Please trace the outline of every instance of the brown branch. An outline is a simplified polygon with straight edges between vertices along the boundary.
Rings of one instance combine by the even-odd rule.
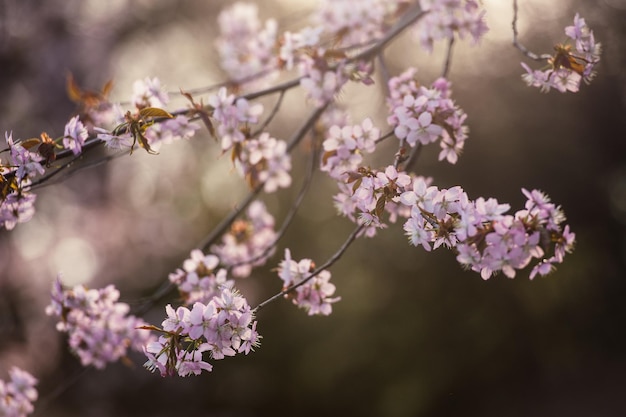
[[[519,36],[517,27],[518,15],[518,7],[517,0],[513,0],[513,18],[512,22],[513,36],[513,46],[520,50],[524,55],[533,60],[538,61],[545,60],[551,58],[551,55],[545,54],[539,55],[533,52],[528,49],[518,41],[518,36]]]
[[[360,232],[364,229],[365,225],[358,225],[353,231],[335,254],[331,256],[331,258],[322,265],[316,269],[309,275],[301,281],[285,289],[262,302],[253,309],[254,312],[258,311],[270,303],[292,292],[312,279],[324,270],[328,268],[338,261],[348,248],[358,236]]]

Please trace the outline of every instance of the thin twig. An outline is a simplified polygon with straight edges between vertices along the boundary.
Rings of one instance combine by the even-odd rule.
[[[518,49],[526,56],[531,59],[536,61],[540,61],[545,60],[551,58],[551,56],[547,54],[537,55],[539,54],[534,53],[528,49],[518,41],[518,36],[519,36],[517,27],[518,13],[518,7],[517,0],[513,0],[513,18],[512,22],[513,36],[513,45]]]
[[[256,186],[246,197],[240,204],[240,205],[231,211],[228,216],[223,219],[218,226],[215,227],[208,236],[204,238],[200,244],[196,246],[205,251],[227,230],[236,219],[252,202],[264,187],[264,182]]]
[[[404,167],[404,171],[408,171],[417,161],[421,153],[421,151],[423,147],[422,143],[417,143],[415,147],[413,148],[409,157],[406,161],[406,163]]]
[[[298,194],[284,220],[280,228],[276,233],[273,242],[269,245],[259,254],[249,259],[230,265],[229,270],[238,266],[254,263],[258,260],[263,258],[269,254],[276,246],[285,233],[295,216],[312,182],[312,180],[315,169],[317,158],[317,152],[314,150],[311,154],[309,166],[306,177]]]
[[[452,57],[452,53],[455,41],[455,37],[451,37],[449,40],[444,66],[441,77],[446,78],[447,78],[450,70]]]
[[[264,96],[273,94],[279,92],[288,90],[296,87],[300,85],[300,81],[302,77],[296,78],[271,87],[255,92],[252,92],[238,97],[243,98],[247,100],[252,100]]]
[[[390,73],[383,56],[381,51],[377,56],[381,77],[383,82],[383,86],[385,97],[389,97],[389,87]]]
[[[377,145],[387,139],[394,136],[395,135],[394,130],[391,130],[391,131],[380,137],[373,142]]]
[[[299,287],[305,284],[324,270],[328,268],[338,261],[352,243],[358,236],[360,232],[364,229],[365,225],[361,224],[356,227],[339,249],[328,261],[316,269],[309,275],[301,281],[285,289],[262,302],[252,310],[256,312],[270,303],[286,295],[295,290]]]
[[[408,12],[407,11],[397,23],[375,44],[348,60],[351,61],[366,61],[372,59],[382,51],[387,45],[390,42],[398,35],[411,25],[416,22],[429,12],[427,11],[423,11],[417,1]]]
[[[46,395],[38,399],[37,404],[35,408],[33,416],[40,415],[45,411],[52,401],[56,399],[66,391],[86,374],[93,369],[90,367],[81,367],[72,375],[64,379],[63,382],[57,385],[56,386],[53,391],[46,393]]]
[[[49,174],[39,178],[31,184],[31,188],[34,190],[43,186],[48,186],[56,184],[66,180],[72,177],[76,174],[86,169],[92,168],[101,165],[110,161],[127,155],[129,153],[125,151],[114,154],[107,155],[97,160],[79,165],[75,169],[68,172],[63,176],[52,182],[47,181],[52,177],[61,172],[62,169],[69,168],[73,163],[82,158],[83,154],[80,155],[73,159]]]
[[[248,206],[261,191],[265,183],[264,182],[259,184],[253,189],[239,206],[235,209],[225,218],[220,223],[201,243],[198,247],[199,247],[206,251],[216,240],[220,236],[227,230],[235,220]],[[303,138],[316,121],[322,114],[329,102],[324,106],[315,110],[307,120],[293,136],[287,146],[287,152],[290,153],[293,149]]]
[[[270,114],[263,123],[256,131],[256,132],[252,134],[252,138],[263,132],[276,115],[281,106],[283,100],[286,93],[286,90],[281,90],[280,93],[279,97]]]

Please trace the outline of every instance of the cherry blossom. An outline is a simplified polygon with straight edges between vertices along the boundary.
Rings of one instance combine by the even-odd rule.
[[[581,80],[588,84],[595,76],[595,66],[600,61],[601,45],[595,41],[593,32],[582,18],[577,13],[574,18],[574,24],[565,28],[565,35],[569,38],[567,43],[554,45],[555,54],[548,59],[548,67],[540,70],[534,70],[524,63],[521,63],[526,73],[521,76],[528,86],[538,87],[543,92],[547,92],[554,88],[560,92],[579,92]]]
[[[192,374],[199,375],[203,370],[208,372],[212,371],[212,365],[203,359],[205,351],[212,360],[218,360],[241,353],[247,354],[259,345],[260,336],[256,330],[256,321],[253,312],[245,298],[228,288],[221,288],[219,292],[206,303],[195,302],[191,309],[181,305],[175,310],[169,304],[166,308],[167,317],[162,324],[162,334],[157,341],[151,341],[144,346],[144,353],[148,359],[143,366],[152,371],[158,370],[162,376],[172,375],[187,376]],[[145,328],[157,329],[153,325]]]
[[[78,116],[74,116],[65,126],[65,131],[63,139],[63,143],[66,148],[71,150],[74,155],[78,155],[82,152],[82,147],[88,137],[88,133],[82,122],[80,120]]]
[[[482,7],[480,2],[476,0],[420,0],[420,4],[423,10],[427,12],[424,17],[416,26],[416,32],[423,46],[427,50],[432,51],[434,42],[441,40],[452,40],[456,35],[462,39],[467,37],[471,37],[473,43],[477,43],[488,30],[488,28],[484,20],[485,11]]]
[[[314,277],[309,279],[309,276],[314,270],[314,265],[312,260],[308,259],[303,259],[298,262],[292,260],[290,250],[286,248],[284,260],[278,265],[278,275],[283,281],[283,290],[299,284],[303,281],[308,279],[306,283],[300,285],[292,292],[285,295],[286,298],[291,299],[294,304],[306,311],[308,315],[328,315],[332,313],[332,304],[340,300],[340,296],[332,298],[336,289],[335,285],[329,282],[331,275],[329,271],[325,270],[321,271]]]
[[[29,373],[17,367],[13,366],[9,371],[10,380],[7,382],[0,380],[0,415],[10,417],[25,417],[34,411],[33,404],[38,397],[38,393],[35,387],[38,381]]]
[[[238,277],[248,277],[251,273],[253,268],[265,264],[268,258],[272,256],[274,252],[272,247],[275,242],[276,234],[274,230],[275,222],[273,217],[267,210],[265,204],[258,200],[251,203],[246,212],[246,218],[234,222],[229,232],[223,235],[221,243],[211,246],[211,252],[217,255],[223,264],[230,269],[233,276]]]
[[[114,286],[110,285],[102,289],[88,289],[81,285],[64,290],[59,276],[53,284],[51,296],[51,303],[46,309],[46,314],[56,317],[60,320],[57,324],[57,330],[68,334],[70,350],[78,356],[83,366],[91,365],[102,370],[108,363],[116,361],[126,356],[128,348],[138,351],[142,351],[145,344],[149,342],[150,334],[137,329],[146,323],[139,318],[128,314],[130,309],[128,304],[118,302],[119,292]]]
[[[220,262],[219,257],[212,254],[205,255],[200,249],[195,249],[191,251],[190,258],[183,261],[183,268],[177,270],[169,275],[170,282],[176,284],[185,304],[191,305],[196,302],[207,302],[212,299],[215,295],[220,293],[223,288],[233,288],[234,281],[227,279],[227,273],[225,269],[218,269]]]
[[[456,163],[462,151],[467,137],[468,129],[465,123],[467,116],[454,102],[451,98],[451,85],[445,78],[439,78],[433,83],[431,88],[421,87],[415,78],[416,69],[409,69],[399,76],[390,79],[389,84],[390,92],[388,102],[390,109],[390,114],[387,121],[394,129],[395,135],[400,139],[404,139],[412,148],[418,143],[426,145],[439,139],[442,150],[439,155],[439,160],[445,159],[450,163]]]

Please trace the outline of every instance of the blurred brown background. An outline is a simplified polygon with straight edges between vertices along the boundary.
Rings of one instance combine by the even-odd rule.
[[[458,41],[450,74],[457,103],[469,114],[470,136],[457,166],[436,162],[437,147],[425,148],[416,170],[433,178],[439,187],[462,185],[471,197],[493,196],[517,209],[524,203],[520,187],[541,189],[562,205],[577,236],[577,248],[555,274],[529,282],[526,272],[511,281],[501,275],[484,282],[478,274],[462,271],[451,253],[443,249],[430,254],[407,245],[399,224],[371,239],[357,241],[331,271],[341,299],[331,317],[310,318],[287,302],[276,302],[259,313],[262,347],[249,356],[215,362],[213,373],[186,379],[163,379],[140,368],[143,357],[134,357],[135,369],[116,363],[104,371],[82,370],[44,313],[49,287],[58,270],[63,270],[68,284],[83,282],[96,288],[114,282],[134,308],[157,288],[247,190],[205,132],[190,141],[164,147],[158,157],[138,153],[86,170],[40,190],[35,219],[0,235],[0,379],[11,365],[20,365],[41,379],[36,416],[316,416],[626,416],[626,147],[625,125],[626,1],[520,1],[521,40],[536,52],[549,52],[553,44],[564,40],[563,29],[579,11],[604,47],[598,78],[578,94],[540,93],[520,80],[522,55],[510,45],[512,10],[508,1],[485,1],[491,30],[478,48]],[[55,0],[1,0],[0,9],[0,131],[12,131],[15,138],[28,138],[45,131],[58,137],[74,108],[65,94],[65,77],[69,70],[85,88],[96,89],[112,77],[115,82],[114,99],[128,100],[134,79],[157,75],[170,91],[210,85],[223,80],[214,51],[217,12],[230,2]],[[334,184],[317,174],[313,188],[277,253],[289,246],[295,258],[310,257],[321,264],[334,252],[352,228],[349,222],[334,215],[331,202]],[[405,35],[387,51],[393,75],[414,64],[427,84],[442,70],[442,49],[429,56]],[[370,114],[385,132],[386,106],[377,88],[350,88],[339,99],[352,109],[355,122]],[[277,16],[280,30],[298,28],[315,5],[312,1],[259,2],[262,18]],[[279,290],[280,282],[272,271],[281,258],[277,254],[266,267],[237,284],[253,305]],[[271,130],[278,137],[287,139],[309,109],[300,95],[292,95]],[[280,222],[297,192],[296,188],[263,197]],[[145,316],[158,325],[164,315],[161,304]],[[301,183],[301,168],[294,169],[294,184]],[[301,149],[293,158],[306,156]]]

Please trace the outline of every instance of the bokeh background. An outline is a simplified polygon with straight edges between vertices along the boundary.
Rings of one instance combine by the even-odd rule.
[[[564,38],[563,29],[579,11],[605,46],[597,79],[578,94],[540,93],[520,80],[522,55],[511,46],[512,5],[508,1],[484,0],[491,30],[477,48],[458,41],[450,74],[457,103],[468,113],[471,132],[463,155],[455,166],[436,162],[437,149],[425,149],[416,167],[420,174],[432,176],[439,187],[462,185],[471,197],[495,197],[517,209],[523,204],[522,187],[541,189],[562,205],[577,236],[576,250],[553,275],[529,281],[525,272],[512,281],[500,275],[484,282],[477,274],[463,271],[446,249],[430,253],[408,246],[399,224],[371,239],[357,241],[331,271],[341,299],[330,317],[310,318],[284,300],[266,307],[258,316],[263,345],[252,355],[216,362],[213,373],[186,379],[163,379],[140,368],[144,358],[133,356],[134,367],[116,363],[103,371],[82,369],[44,312],[52,280],[61,269],[66,283],[99,287],[113,282],[121,289],[123,300],[138,308],[247,191],[206,131],[189,141],[165,146],[158,157],[141,152],[100,165],[101,153],[82,163],[94,165],[39,191],[36,218],[10,232],[0,231],[0,379],[12,364],[24,367],[40,379],[36,416],[462,416],[626,416],[626,111],[626,1],[520,1],[520,39],[535,52],[547,52]],[[229,1],[121,0],[1,0],[0,9],[0,129],[23,139],[45,131],[57,137],[74,108],[64,92],[69,70],[85,88],[96,89],[113,78],[113,99],[128,100],[134,79],[157,76],[172,91],[211,85],[224,80],[214,48],[217,14]],[[334,184],[319,174],[303,206],[272,261],[238,285],[253,305],[281,289],[274,271],[284,247],[290,247],[295,258],[309,257],[321,263],[334,253],[353,227],[348,221],[334,215],[331,200]],[[386,52],[392,74],[416,65],[424,83],[433,81],[442,69],[443,49],[427,54],[406,34]],[[371,115],[385,132],[386,107],[379,88],[347,88],[340,98],[357,121]],[[258,1],[262,18],[277,17],[280,30],[299,28],[316,4],[312,1]],[[295,92],[270,128],[276,137],[288,138],[311,107]],[[294,188],[263,197],[280,222],[298,191],[307,149],[295,153]],[[159,304],[144,317],[158,325],[165,314]],[[395,150],[387,143],[389,159]]]

